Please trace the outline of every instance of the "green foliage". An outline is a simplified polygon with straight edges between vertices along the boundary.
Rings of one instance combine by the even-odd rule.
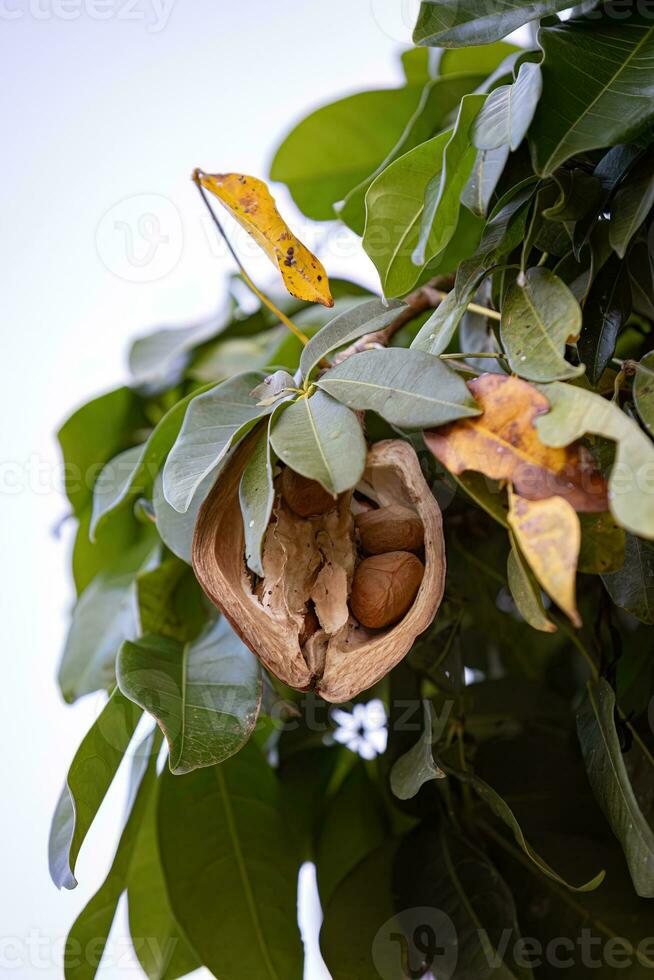
[[[60,429],[67,495],[77,528],[71,564],[78,594],[58,676],[66,701],[105,691],[109,698],[74,756],[52,824],[48,858],[56,886],[73,888],[79,851],[125,755],[134,752],[128,809],[108,876],[71,929],[64,972],[75,980],[94,977],[121,896],[127,891],[130,929],[142,969],[151,980],[174,980],[203,965],[222,980],[301,978],[304,958],[295,919],[299,863],[314,860],[324,916],[320,948],[334,980],[423,975],[545,980],[561,975],[550,955],[520,957],[520,942],[569,942],[573,976],[611,978],[610,943],[620,940],[634,980],[651,974],[651,900],[654,895],[654,809],[652,804],[654,567],[654,202],[653,163],[654,25],[637,5],[549,0],[424,0],[398,88],[354,94],[313,111],[284,138],[270,169],[309,219],[340,220],[356,233],[379,275],[381,298],[354,283],[332,279],[333,310],[281,296],[244,311],[234,282],[216,320],[155,331],[136,340],[129,353],[130,383],[80,407]],[[331,494],[385,501],[393,482],[365,470],[368,447],[388,439],[403,439],[416,450],[425,480],[443,512],[447,573],[444,598],[435,620],[391,673],[338,713],[312,692],[292,690],[263,669],[239,636],[242,623],[228,606],[224,617],[203,594],[192,563],[192,538],[202,505],[238,460],[231,520],[242,521],[243,553],[226,559],[259,602],[265,567],[273,564],[290,611],[307,570],[291,535],[280,533],[276,554],[265,549],[279,516],[279,481],[284,465],[317,482]],[[567,515],[581,542],[567,573],[583,625],[575,629],[540,585],[525,544],[509,530],[507,480],[494,479],[492,461],[523,448],[524,427],[529,433],[527,468],[565,455],[575,486],[606,480],[605,511]],[[460,466],[438,462],[427,446],[455,435],[478,438]],[[482,406],[477,378],[487,372],[527,394]],[[387,747],[366,730],[368,703],[374,698],[386,709]],[[511,30],[531,22],[537,42],[526,52],[504,41]],[[325,652],[319,634],[301,648],[317,675]],[[605,955],[597,970],[580,953],[586,933]],[[338,537],[321,531],[320,552],[338,566]],[[324,590],[349,588],[352,569],[334,568]],[[557,485],[535,493],[534,504],[566,495]],[[143,716],[153,728],[135,751],[133,737]],[[93,938],[97,957],[74,957]],[[442,955],[426,942],[435,927]],[[440,969],[454,949],[457,968]],[[342,653],[349,670],[360,652]]]

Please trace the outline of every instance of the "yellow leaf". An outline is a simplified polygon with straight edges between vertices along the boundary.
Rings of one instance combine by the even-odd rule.
[[[232,216],[251,236],[280,270],[286,289],[292,296],[305,301],[318,303],[331,308],[334,302],[330,292],[328,277],[320,261],[294,235],[277,210],[274,200],[264,182],[254,177],[233,173],[208,175],[198,174],[201,184],[215,195]]]
[[[521,497],[509,489],[509,524],[518,542],[521,551],[543,589],[578,628],[582,625],[576,606],[576,571],[581,539],[581,532],[579,519],[574,509],[563,497],[555,496],[541,500],[531,501]]]

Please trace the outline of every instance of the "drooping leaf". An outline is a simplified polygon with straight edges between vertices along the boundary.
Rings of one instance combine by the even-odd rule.
[[[428,447],[446,468],[458,476],[468,470],[476,470],[495,480],[511,481],[520,495],[529,499],[543,499],[555,494],[566,498],[575,509],[582,511],[605,511],[607,506],[606,487],[588,454],[581,446],[569,446],[567,451],[554,451],[544,443],[535,427],[536,421],[548,408],[547,398],[526,382],[514,377],[486,374],[469,382],[468,387],[484,413],[477,418],[461,420],[436,430],[425,432],[425,440]]]
[[[522,62],[514,84],[497,87],[490,94],[473,125],[472,138],[474,145],[480,150],[494,150],[506,145],[515,152],[524,138],[530,125],[542,91],[542,77],[539,65],[532,62]]]
[[[244,527],[246,564],[256,574],[263,578],[262,552],[263,542],[267,528],[270,522],[274,500],[274,487],[273,482],[274,458],[270,441],[270,431],[275,416],[271,414],[269,422],[262,430],[254,447],[249,461],[243,472],[239,488],[239,498]]]
[[[312,338],[303,350],[300,360],[300,370],[304,378],[308,377],[311,371],[322,359],[335,350],[366,334],[381,330],[397,319],[398,312],[407,307],[403,302],[395,300],[385,304],[377,299],[372,299],[347,310],[330,321]]]
[[[476,157],[476,152],[471,141],[471,127],[485,101],[485,95],[470,94],[463,97],[451,134],[443,150],[441,169],[429,181],[426,188],[417,244],[412,254],[414,264],[421,266],[441,253],[450,242],[458,225],[461,196],[470,176]]]
[[[413,747],[396,761],[390,773],[390,784],[393,794],[399,799],[403,800],[410,799],[416,795],[425,782],[435,779],[445,778],[445,774],[434,760],[433,753],[432,710],[431,702],[427,700],[423,701],[424,729],[419,739]]]
[[[538,39],[544,51],[543,74],[543,93],[530,132],[531,147],[536,171],[543,176],[549,175],[569,157],[597,147],[631,142],[654,118],[654,28],[649,17],[640,12],[630,11],[627,19],[616,20],[609,8],[599,16],[575,18],[565,23],[542,28]]]
[[[423,351],[431,355],[439,355],[447,349],[466,311],[471,296],[472,290],[460,297],[453,288],[446,296],[423,325],[411,344],[412,349]]]
[[[602,578],[605,586],[614,603],[628,612],[638,620],[649,625],[654,625],[654,544],[627,533],[624,548],[624,561],[619,569],[603,574]]]
[[[118,684],[125,695],[153,715],[165,735],[169,749],[171,771],[179,775],[197,768],[215,765],[239,751],[249,738],[256,723],[262,696],[261,676],[257,661],[222,617],[193,642],[182,643],[170,638],[147,635],[134,643],[125,643],[119,653],[117,663]]]
[[[264,182],[256,178],[240,174],[229,174],[200,175],[200,183],[217,197],[230,214],[253,238],[280,272],[285,286],[289,293],[298,299],[317,303],[329,307],[334,304],[325,270],[320,262],[293,233],[278,212],[273,198]]]
[[[482,150],[477,153],[470,176],[461,196],[461,203],[475,214],[481,217],[486,216],[494,193],[504,170],[510,154],[508,145],[492,150]]]
[[[366,446],[361,427],[356,417],[350,410],[323,391],[317,391],[313,396],[301,398],[292,404],[281,413],[270,433],[272,447],[278,457],[294,470],[304,476],[317,481],[331,494],[335,495],[355,486],[361,477],[365,464]]]
[[[597,384],[613,356],[619,334],[630,316],[632,301],[630,281],[626,265],[614,256],[606,265],[592,286],[584,307],[584,324],[578,347],[580,356],[584,359],[588,376],[593,384]]]
[[[351,408],[375,411],[390,423],[407,428],[419,428],[430,425],[438,425],[456,418],[480,414],[479,410],[461,378],[441,361],[422,351],[397,348],[386,348],[362,352],[350,357],[326,373],[317,383],[319,387]]]
[[[84,839],[111,784],[143,711],[116,689],[81,743],[70,766],[66,782],[53,816],[49,842],[49,864],[51,877],[57,887],[74,888],[77,884],[74,874],[77,858]]]
[[[244,980],[253,976],[265,980],[302,980],[302,949],[296,923],[296,902],[297,856],[283,820],[277,779],[257,746],[251,740],[238,754],[217,766],[197,770],[182,777],[163,772],[158,819],[160,852],[168,896],[175,917],[204,965],[222,980]]]
[[[654,497],[646,491],[648,476],[654,466],[654,445],[633,420],[626,415],[618,406],[596,394],[579,387],[556,382],[541,388],[550,405],[550,411],[535,422],[541,440],[548,446],[557,447],[566,446],[586,433],[595,433],[616,442],[616,454],[608,484],[610,510],[619,524],[634,534],[647,538],[654,538]]]
[[[193,533],[199,511],[220,473],[221,463],[216,470],[212,470],[198,486],[185,513],[180,513],[171,506],[164,497],[163,488],[163,473],[159,474],[154,482],[152,503],[157,531],[167,548],[175,555],[190,565]]]
[[[641,420],[650,435],[654,435],[654,352],[650,352],[644,356],[637,365],[633,383],[633,396],[636,409]]]
[[[654,152],[650,150],[636,164],[626,180],[619,186],[611,205],[611,218],[609,226],[609,239],[612,247],[620,258],[624,258],[630,242],[654,204]]]
[[[91,539],[95,540],[95,535],[102,518],[113,512],[126,496],[133,479],[134,472],[142,454],[142,446],[136,446],[125,450],[106,464],[100,473],[93,489],[93,500],[91,517],[90,532]]]
[[[625,755],[622,750],[616,727],[616,704],[614,691],[604,678],[595,683],[589,683],[587,699],[578,716],[578,734],[589,779],[595,796],[614,833],[622,845],[636,892],[641,897],[654,898],[654,829],[652,823],[653,812],[644,813],[630,778],[629,767],[637,764],[634,757],[643,752],[637,741]],[[653,775],[651,757],[645,763],[650,787]]]
[[[396,159],[410,150],[433,137],[444,127],[449,115],[457,106],[462,98],[483,82],[486,72],[482,69],[474,69],[474,74],[465,69],[456,69],[455,74],[437,78],[426,85],[421,94],[419,102],[396,143],[374,171],[348,193],[342,207],[338,211],[339,218],[358,234],[363,235],[365,224],[365,196],[368,188],[374,179]]]
[[[307,116],[287,135],[277,151],[271,165],[270,176],[272,180],[286,182],[296,204],[307,217],[317,220],[329,220],[335,217],[333,205],[344,198],[355,186],[366,179],[387,156],[400,138],[421,97],[424,84],[418,83],[400,88],[358,93],[322,107]]]
[[[133,861],[136,855],[139,834],[156,782],[156,762],[160,741],[151,732],[139,747],[132,763],[130,778],[130,796],[127,819],[110,869],[104,882],[76,919],[67,938],[64,961],[64,980],[93,980],[97,973],[117,909],[119,899],[128,885]],[[79,955],[79,950],[84,951],[84,955]]]
[[[500,40],[513,31],[532,20],[552,14],[575,5],[573,0],[539,0],[516,4],[510,0],[486,0],[481,9],[478,0],[424,0],[421,6],[413,36],[414,44],[448,47],[483,44]]]
[[[573,507],[562,497],[554,496],[544,500],[531,501],[510,493],[508,521],[519,547],[535,576],[545,591],[577,627],[582,626],[576,605],[576,571],[581,538],[579,519]]]
[[[547,633],[556,632],[556,627],[547,617],[543,604],[540,588],[528,564],[521,553],[515,537],[511,534],[511,548],[507,560],[507,576],[509,589],[518,611],[529,625],[536,630]]]
[[[272,406],[259,406],[251,391],[266,377],[260,372],[248,372],[228,380],[192,400],[188,407],[178,436],[167,458],[163,473],[163,487],[165,498],[174,509],[183,514],[189,507],[195,492],[204,479],[212,472],[232,446],[263,416],[270,413]]]
[[[581,332],[582,318],[581,308],[569,288],[550,270],[543,268],[530,268],[522,281],[519,277],[507,292],[502,308],[501,339],[513,372],[532,381],[547,381],[572,378],[584,372],[583,365],[575,367],[564,359],[565,343],[575,341]]]

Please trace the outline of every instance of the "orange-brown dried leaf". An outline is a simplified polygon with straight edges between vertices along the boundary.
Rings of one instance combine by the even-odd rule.
[[[578,442],[563,448],[552,448],[541,442],[533,420],[549,410],[549,403],[542,393],[529,383],[516,377],[487,374],[468,382],[468,387],[483,411],[481,415],[456,421],[425,433],[425,439],[429,448],[446,468],[457,475],[469,470],[479,471],[492,479],[510,481],[521,496],[530,500],[538,500],[556,496],[564,498],[578,512],[602,512],[608,509],[607,488],[588,451]]]
[[[280,270],[287,291],[296,298],[330,307],[334,304],[325,270],[316,256],[312,254],[292,232],[279,213],[273,198],[264,182],[256,178],[241,174],[227,173],[213,175],[201,174],[199,178],[202,185],[215,195],[232,216],[251,236]]]
[[[578,628],[582,625],[576,604],[576,574],[581,538],[581,530],[578,516],[570,504],[561,497],[555,496],[548,499],[531,501],[510,492],[508,520],[523,555],[543,589]]]

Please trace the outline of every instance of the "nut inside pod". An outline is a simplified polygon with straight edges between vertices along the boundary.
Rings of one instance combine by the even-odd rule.
[[[303,519],[284,502],[279,475],[275,482],[275,502],[263,549],[263,578],[257,579],[245,565],[243,522],[239,502],[239,483],[252,449],[252,440],[246,439],[238,448],[200,510],[194,533],[192,556],[194,571],[204,591],[266,668],[286,684],[301,691],[313,690],[329,702],[342,703],[374,685],[405,656],[418,636],[433,622],[443,595],[446,566],[441,511],[423,477],[415,450],[402,440],[387,440],[370,447],[363,476],[356,489],[339,495],[330,510]],[[410,607],[396,623],[380,629],[366,628],[353,617],[349,602],[356,570],[366,557],[361,548],[354,515],[364,509],[401,508],[422,522],[424,542],[418,556],[425,569]]]

